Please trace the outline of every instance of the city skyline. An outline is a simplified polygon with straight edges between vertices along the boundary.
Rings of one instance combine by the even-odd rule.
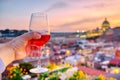
[[[51,27],[51,31],[72,31],[81,30],[79,31],[86,30],[90,30],[94,29],[98,27],[100,28],[102,25],[102,23],[106,17],[109,22],[110,22],[110,26],[113,28],[114,27],[120,26],[120,10],[119,12],[120,7],[119,5],[120,1],[118,0],[0,0],[0,29],[7,29],[5,28],[12,29],[28,29],[31,13],[38,12],[47,12],[49,20],[49,26]]]

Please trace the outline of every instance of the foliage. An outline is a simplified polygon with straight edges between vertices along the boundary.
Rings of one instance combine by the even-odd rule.
[[[39,76],[38,80],[60,80],[60,78],[63,79],[64,77],[64,80],[87,80],[88,78],[86,74],[82,71],[75,68],[72,68],[69,66],[62,68],[61,68],[58,66],[54,64],[51,64],[51,66],[48,67],[51,69],[52,69],[52,71],[49,71],[45,73],[41,73]],[[21,63],[20,66],[15,66],[10,69],[9,80],[23,80],[22,77],[22,76],[28,74],[32,76],[30,77],[37,77],[37,75],[35,74],[29,74],[29,70],[34,67],[33,66],[31,63]],[[94,80],[117,80],[114,78],[107,78],[103,75],[99,75],[99,76],[93,79]],[[51,68],[53,67],[52,66],[56,69],[55,70]]]
[[[115,78],[111,78],[113,77],[107,78],[103,75],[102,74],[100,75],[96,78],[93,80],[118,80]]]
[[[71,77],[64,79],[67,80],[76,80],[76,78],[72,76]]]
[[[40,76],[38,80],[46,80],[44,79],[48,78],[48,80],[59,80],[59,76],[61,76],[57,73],[62,72],[64,72],[69,68],[67,67],[63,68],[62,68],[49,73],[50,72],[40,74]]]
[[[15,66],[11,67],[10,72],[9,76],[8,74],[9,80],[23,80],[22,77],[24,75],[25,75],[29,74],[29,70],[34,67],[33,66],[31,63],[22,63],[17,66]]]
[[[30,63],[28,62],[24,62],[26,63],[22,63],[18,64],[20,65],[20,68],[22,68],[22,71],[24,75],[27,74],[31,73],[28,71],[33,68],[35,67]]]
[[[87,66],[87,64],[85,63],[81,63],[80,66]]]
[[[63,65],[57,65],[54,63],[52,63],[48,66],[46,67],[50,70],[53,70],[63,67]],[[64,67],[70,67],[70,64],[66,64],[68,63],[64,64]]]
[[[22,77],[21,71],[19,70],[21,70],[19,66],[15,66],[10,69],[9,80],[23,80]]]
[[[63,67],[65,68],[56,69],[56,70],[49,72],[51,73],[55,73],[62,72],[62,73],[66,72],[69,68],[70,67]]]
[[[38,74],[40,75],[38,79],[39,80],[44,80],[48,77],[48,73],[41,73],[43,74]]]
[[[69,68],[70,67],[67,67],[63,68],[59,70],[58,71],[63,73],[67,71]]]
[[[59,80],[59,76],[58,73],[55,73],[51,75],[50,76],[48,79],[49,80]]]
[[[28,74],[32,77],[30,78],[34,78],[37,77],[37,74]]]
[[[97,77],[99,78],[95,78],[94,80],[101,80],[101,78]]]
[[[85,80],[86,79],[86,75],[80,70],[79,70],[75,72],[74,72],[73,76],[68,77],[66,80]]]

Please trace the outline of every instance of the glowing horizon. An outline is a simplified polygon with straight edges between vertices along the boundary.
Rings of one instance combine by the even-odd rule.
[[[0,29],[7,29],[5,28],[12,29],[16,29],[21,30],[23,29],[28,30],[29,23],[30,19],[31,13],[38,12],[45,12],[48,14],[49,22],[49,26],[51,27],[51,31],[74,31],[81,30],[79,31],[86,30],[90,30],[94,29],[98,27],[100,28],[105,18],[105,16],[110,23],[111,28],[115,27],[120,26],[120,13],[119,8],[120,10],[120,4],[119,6],[120,1],[118,0],[45,0],[10,0],[1,0],[0,3],[0,11],[1,9],[0,16]]]

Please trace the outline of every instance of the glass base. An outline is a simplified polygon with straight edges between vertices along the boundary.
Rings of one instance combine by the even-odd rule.
[[[39,67],[31,69],[30,68],[30,72],[33,73],[43,73],[48,71],[48,69],[46,68]]]

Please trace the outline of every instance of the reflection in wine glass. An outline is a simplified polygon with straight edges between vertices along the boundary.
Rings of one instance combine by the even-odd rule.
[[[40,49],[41,51],[40,46],[34,45],[30,45],[30,47],[28,48],[33,49],[29,51],[31,52],[28,53],[33,54],[35,55],[33,56],[36,56],[40,55],[41,57],[40,51],[41,53]],[[38,68],[42,67],[40,65],[40,57],[38,57],[38,60],[37,68]],[[34,59],[35,59],[35,57],[31,57]],[[37,58],[37,57],[36,57],[36,58]]]

